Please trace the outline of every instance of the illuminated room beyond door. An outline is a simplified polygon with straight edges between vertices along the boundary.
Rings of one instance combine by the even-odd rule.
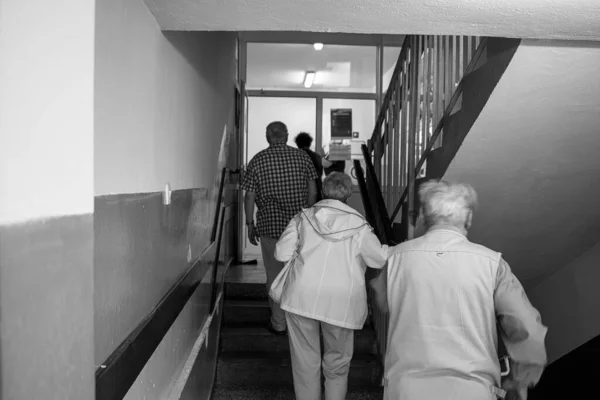
[[[248,162],[260,151],[268,147],[266,139],[266,126],[273,121],[281,121],[287,125],[289,134],[288,145],[295,146],[294,139],[299,132],[308,132],[315,138],[316,124],[316,98],[272,97],[249,97],[248,114],[248,127],[246,141],[246,150],[244,163],[246,167]],[[260,246],[254,246],[248,240],[246,229],[244,235],[244,243],[243,260],[261,259]]]

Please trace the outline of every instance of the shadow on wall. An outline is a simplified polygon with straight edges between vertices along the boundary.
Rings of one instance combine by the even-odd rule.
[[[219,215],[218,209],[220,208],[220,204],[217,204],[222,175],[222,170],[227,167],[229,149],[232,135],[226,125],[223,130],[216,171],[211,190],[208,196],[208,201],[193,201],[189,211],[188,217],[184,228],[187,228],[187,237],[194,237],[198,228],[205,232],[212,227]],[[210,241],[205,243],[208,247]]]
[[[207,57],[221,59],[222,51],[230,51],[229,46],[222,46],[223,43],[232,41],[235,35],[234,33],[229,34],[222,32],[211,32],[173,31],[162,31],[163,36],[168,40],[198,73],[200,77],[208,82],[214,82],[219,75],[222,66],[217,63],[209,62],[204,62]]]

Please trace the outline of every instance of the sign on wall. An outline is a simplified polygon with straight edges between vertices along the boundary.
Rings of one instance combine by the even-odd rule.
[[[331,138],[352,138],[352,109],[344,108],[346,109],[331,109]]]

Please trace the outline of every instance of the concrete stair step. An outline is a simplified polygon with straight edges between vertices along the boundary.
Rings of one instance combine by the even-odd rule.
[[[215,388],[212,397],[213,400],[295,400],[294,390],[292,386],[273,386],[269,387],[259,386],[227,386],[223,385]],[[380,388],[350,388],[346,396],[346,400],[383,400],[383,390]]]
[[[240,352],[247,351],[289,352],[289,341],[287,336],[280,336],[272,334],[267,328],[266,322],[263,321],[259,322],[230,322],[223,325],[221,329],[221,351],[235,351]],[[365,326],[362,330],[355,331],[354,340],[354,349],[355,354],[376,354],[377,349],[376,344],[376,335],[373,329],[369,326]]]
[[[275,386],[292,385],[293,381],[290,356],[289,352],[254,352],[222,351],[218,360],[216,381],[217,385],[230,385],[243,386],[250,385]],[[367,354],[368,355],[356,354],[353,358],[349,374],[349,387],[378,387],[381,382],[381,366],[375,355]]]
[[[255,299],[233,300],[226,299],[224,305],[223,324],[236,323],[246,323],[253,322],[266,324],[270,317],[270,308],[268,300],[264,299]]]
[[[267,288],[265,283],[234,283],[230,282],[226,283],[225,294],[227,299],[235,300],[236,299],[261,299],[268,300],[268,295]]]

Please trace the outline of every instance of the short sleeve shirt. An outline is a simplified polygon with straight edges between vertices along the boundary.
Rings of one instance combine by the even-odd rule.
[[[242,189],[256,193],[257,217],[257,227],[259,235],[278,239],[294,216],[305,206],[308,196],[308,184],[310,180],[316,180],[318,177],[310,157],[304,151],[282,144],[275,144],[258,153],[249,163],[241,185]]]

